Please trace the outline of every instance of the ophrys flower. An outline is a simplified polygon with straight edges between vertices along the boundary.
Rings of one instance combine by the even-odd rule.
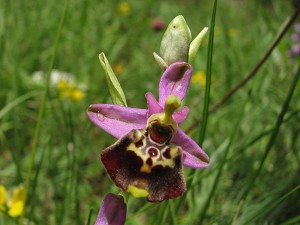
[[[158,102],[150,92],[146,94],[148,109],[143,109],[133,108],[110,104],[96,104],[92,105],[88,108],[87,113],[91,121],[104,130],[119,139],[115,144],[107,148],[102,154],[102,161],[113,181],[124,191],[130,191],[131,186],[148,191],[147,199],[154,202],[176,197],[182,194],[185,190],[185,182],[182,174],[181,165],[193,168],[206,168],[209,164],[209,159],[205,152],[199,147],[197,143],[181,130],[177,125],[184,121],[188,112],[188,108],[184,107],[177,112],[175,112],[184,98],[186,94],[190,81],[192,73],[192,68],[188,63],[182,62],[177,62],[170,65],[165,71],[160,81],[159,88],[159,100]],[[165,160],[160,160],[163,156]],[[169,193],[173,191],[173,195]]]

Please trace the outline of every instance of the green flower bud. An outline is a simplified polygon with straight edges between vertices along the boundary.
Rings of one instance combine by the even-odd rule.
[[[203,39],[207,32],[208,28],[206,27],[197,35],[195,39],[191,42],[191,33],[189,28],[183,16],[179,15],[180,16],[175,17],[168,26],[166,31],[163,36],[161,43],[160,52],[161,56],[155,53],[153,53],[155,59],[162,69],[164,70],[170,65],[175,62],[186,62],[191,63],[194,59]]]
[[[168,65],[169,65],[175,62],[181,61],[186,62],[188,61],[188,57],[189,47],[191,40],[191,33],[189,28],[183,16],[179,15],[179,16],[175,17],[168,26],[166,31],[164,34],[161,42],[160,53],[163,59],[166,63]]]

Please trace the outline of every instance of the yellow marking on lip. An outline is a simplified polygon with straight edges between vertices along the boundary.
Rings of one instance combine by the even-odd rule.
[[[130,192],[134,197],[138,198],[142,197],[146,197],[150,194],[149,193],[147,190],[131,185],[129,185],[127,189],[127,192]]]
[[[161,149],[156,148],[158,147],[151,146],[147,146],[147,148],[143,151],[144,148],[136,148],[135,143],[131,143],[127,148],[128,151],[131,151],[135,153],[142,160],[143,164],[140,169],[140,172],[151,173],[152,168],[156,166],[168,167],[173,168],[175,167],[174,159],[178,154],[179,150],[179,146],[173,144],[167,145]],[[150,149],[153,148],[157,149],[159,155],[152,157],[148,154],[149,149]],[[169,147],[170,149],[170,158],[166,158],[163,154]],[[152,165],[147,164],[147,163],[148,158],[152,160]]]

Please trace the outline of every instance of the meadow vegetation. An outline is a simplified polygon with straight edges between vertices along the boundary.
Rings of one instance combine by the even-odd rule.
[[[115,139],[92,124],[86,116],[86,110],[91,103],[112,103],[98,56],[101,52],[105,53],[124,91],[129,107],[146,108],[145,94],[150,91],[157,97],[159,81],[162,71],[151,54],[159,51],[161,38],[168,23],[177,15],[183,15],[192,32],[194,38],[205,26],[210,27],[214,1],[204,0],[123,1],[109,0],[69,1],[65,8],[63,1],[8,1],[2,0],[0,7],[0,188],[0,225],[15,224],[93,224],[102,201],[107,192],[118,193],[118,189],[109,178],[99,158],[101,151],[113,143]],[[226,224],[300,224],[300,192],[300,152],[300,115],[299,54],[289,54],[293,48],[292,36],[296,31],[298,18],[296,16],[270,55],[250,80],[221,105],[209,113],[204,137],[199,137],[202,123],[209,47],[208,35],[202,44],[193,65],[193,75],[187,96],[183,104],[190,108],[188,117],[180,127],[196,140],[205,139],[202,146],[212,160],[209,168],[198,170],[184,168],[189,190],[182,197],[154,204],[131,196],[128,200],[126,225],[161,224]],[[246,77],[261,60],[297,9],[290,1],[260,0],[246,1],[218,0],[214,30],[212,65],[212,79],[210,85],[210,108],[220,101],[233,87]],[[22,207],[24,192],[19,190],[28,185],[26,204]],[[51,74],[48,86],[47,74]],[[64,15],[64,23],[59,23]]]

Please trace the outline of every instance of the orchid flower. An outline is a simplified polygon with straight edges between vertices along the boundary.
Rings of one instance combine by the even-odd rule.
[[[115,144],[105,149],[101,155],[101,159],[114,183],[124,191],[129,191],[138,196],[146,196],[148,201],[155,202],[162,201],[169,198],[174,198],[183,194],[185,190],[185,181],[182,172],[182,165],[192,168],[206,168],[209,164],[209,159],[206,153],[202,150],[198,144],[194,141],[177,126],[185,120],[189,110],[186,106],[176,112],[185,96],[189,85],[192,73],[192,69],[191,65],[185,62],[174,62],[164,71],[159,84],[159,101],[157,101],[149,91],[146,95],[148,105],[148,109],[133,108],[111,104],[94,104],[89,107],[87,111],[87,115],[91,121],[106,132],[119,139]]]
[[[98,214],[96,221],[94,225],[123,225],[125,224],[126,214],[126,204],[125,204],[123,196],[119,195],[115,195],[111,193],[109,193],[105,197]]]

